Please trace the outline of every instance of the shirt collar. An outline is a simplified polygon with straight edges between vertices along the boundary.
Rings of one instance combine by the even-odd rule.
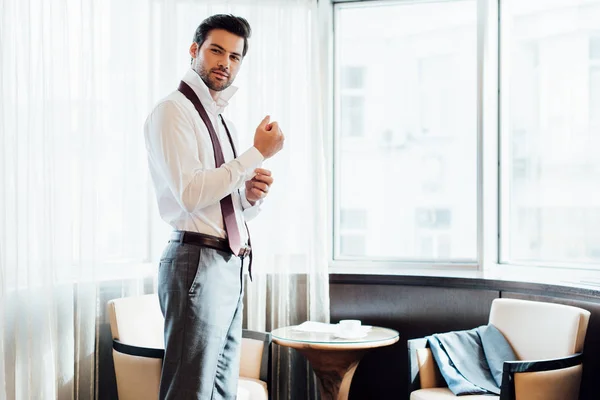
[[[197,72],[190,68],[186,73],[182,80],[191,87],[205,108],[213,110],[219,115],[229,103],[228,102],[235,93],[237,92],[238,88],[232,85],[222,91],[218,92],[218,97],[216,101],[212,98],[208,88]]]

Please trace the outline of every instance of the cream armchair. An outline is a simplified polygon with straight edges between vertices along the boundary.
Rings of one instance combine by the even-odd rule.
[[[113,359],[119,400],[149,400],[158,399],[160,377],[164,352],[164,344],[163,331],[164,321],[156,294],[115,299],[108,302],[108,312],[113,342]],[[269,400],[271,336],[266,333],[243,330],[241,361],[237,400]]]
[[[580,308],[557,304],[511,299],[495,299],[492,303],[489,322],[502,332],[520,361],[504,363],[500,396],[480,395],[459,396],[465,400],[578,400],[582,371],[582,354],[590,313]],[[446,386],[425,339],[409,340],[409,355],[411,387],[410,400],[449,400],[457,398]]]

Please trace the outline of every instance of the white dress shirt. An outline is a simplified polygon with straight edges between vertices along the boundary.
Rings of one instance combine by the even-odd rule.
[[[220,92],[216,102],[211,96],[208,88],[196,72],[190,68],[182,80],[192,88],[205,108],[220,141],[225,163],[216,169],[212,143],[206,126],[191,102],[180,92],[176,90],[158,103],[146,120],[144,131],[150,171],[154,185],[161,217],[175,229],[197,232],[222,238],[226,237],[220,204],[220,200],[231,193],[242,244],[247,242],[247,234],[243,220],[250,220],[259,213],[260,200],[252,207],[245,197],[245,182],[254,176],[254,170],[262,164],[265,157],[253,146],[235,158],[225,129],[218,117],[222,112],[237,89],[232,86]],[[237,150],[237,132],[232,122],[225,120]]]

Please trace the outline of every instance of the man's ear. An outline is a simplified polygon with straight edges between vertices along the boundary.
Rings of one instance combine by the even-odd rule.
[[[192,58],[196,58],[197,57],[198,49],[198,43],[195,42],[190,46],[189,53]]]

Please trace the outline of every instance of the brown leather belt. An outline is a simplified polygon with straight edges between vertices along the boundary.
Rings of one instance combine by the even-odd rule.
[[[226,252],[232,254],[228,241],[225,239],[212,236],[200,233],[188,231],[178,231],[180,230],[171,232],[170,242],[176,242],[201,246],[210,248]],[[247,246],[243,246],[240,251],[236,256],[244,258],[250,255],[251,251],[251,247]]]

